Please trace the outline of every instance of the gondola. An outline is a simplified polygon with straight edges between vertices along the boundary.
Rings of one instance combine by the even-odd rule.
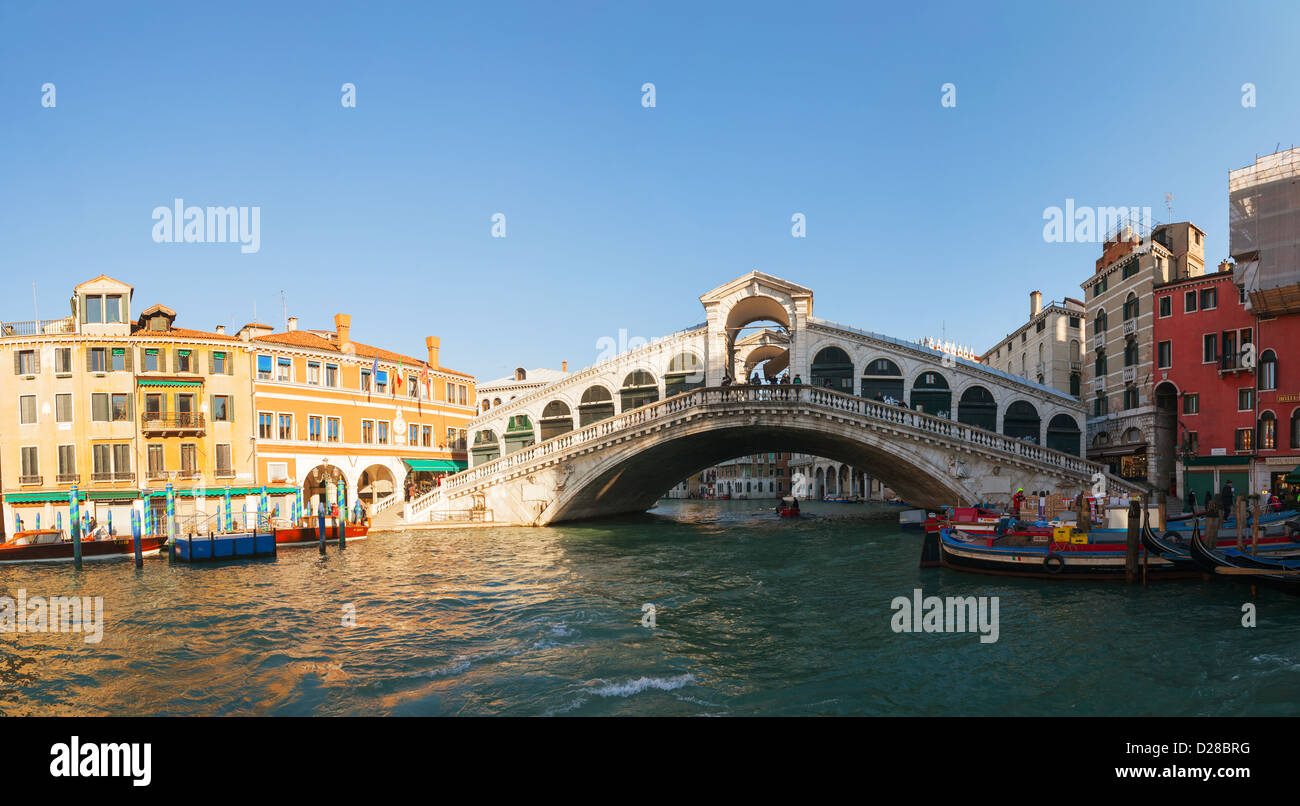
[[[1222,551],[1212,551],[1198,538],[1192,542],[1190,549],[1191,556],[1204,571],[1218,575],[1228,574],[1255,582],[1262,582],[1283,590],[1292,595],[1300,595],[1300,574],[1286,573],[1275,573],[1300,571],[1300,560],[1274,560],[1243,554],[1234,550]]]
[[[1192,555],[1191,546],[1203,538],[1199,530],[1191,537],[1184,532],[1168,530],[1161,536],[1144,523],[1141,535],[1142,544],[1150,554],[1161,557],[1185,568],[1202,568]],[[1280,563],[1288,559],[1300,560],[1300,544],[1291,541],[1274,539],[1269,541],[1261,540],[1259,546],[1266,553],[1258,559],[1270,567],[1275,563]],[[1216,542],[1216,549],[1222,551],[1230,551],[1236,548],[1236,536],[1221,537]]]

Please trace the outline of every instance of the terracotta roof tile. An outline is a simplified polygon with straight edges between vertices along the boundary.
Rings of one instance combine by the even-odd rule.
[[[341,352],[336,342],[318,335],[314,332],[298,330],[276,333],[255,337],[253,341],[276,343],[337,353]],[[376,355],[382,361],[393,364],[400,363],[405,367],[421,368],[430,366],[420,359],[358,342],[352,340],[351,344],[357,356],[373,359]],[[474,376],[440,366],[430,368],[441,372],[460,376],[472,381]]]
[[[166,338],[211,339],[229,341],[239,341],[236,337],[230,335],[175,327],[162,331],[151,330],[147,327],[136,326],[132,330],[132,336],[153,336]]]

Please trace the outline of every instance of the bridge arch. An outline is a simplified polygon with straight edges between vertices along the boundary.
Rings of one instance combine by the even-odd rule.
[[[545,441],[573,430],[573,417],[571,408],[567,402],[558,399],[551,401],[545,406],[539,419],[540,434],[540,440]]]
[[[615,410],[612,396],[608,388],[601,384],[593,384],[583,391],[578,408],[579,412],[579,427],[585,426],[615,416]]]
[[[860,385],[860,396],[872,399],[891,399],[901,402],[905,400],[903,374],[898,364],[886,357],[877,357],[864,364]]]
[[[853,393],[854,365],[848,351],[838,344],[829,344],[822,347],[816,352],[810,365],[810,382],[813,386],[829,388],[842,392]]]
[[[998,406],[992,393],[984,386],[977,384],[971,384],[966,387],[961,394],[957,409],[957,421],[991,431],[997,431],[997,420]]]
[[[948,380],[943,373],[933,369],[925,369],[913,380],[910,398],[910,407],[927,413],[951,417],[952,403],[952,395]]]
[[[1064,413],[1058,413],[1050,419],[1046,433],[1046,447],[1081,457],[1081,431],[1077,422],[1071,415]]]
[[[624,377],[620,389],[620,412],[637,408],[659,400],[660,389],[659,384],[653,373],[646,369],[635,369]]]
[[[1026,400],[1016,400],[1007,407],[1004,418],[1003,434],[1011,438],[1029,440],[1036,444],[1040,442],[1041,428],[1041,418],[1036,408]]]

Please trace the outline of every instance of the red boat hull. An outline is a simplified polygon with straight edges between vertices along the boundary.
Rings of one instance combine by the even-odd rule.
[[[35,562],[54,562],[74,560],[74,547],[71,541],[21,546],[0,545],[0,564]],[[130,538],[116,538],[112,539],[82,541],[82,559],[108,559],[118,557],[130,557],[134,555],[134,540]],[[166,542],[166,537],[157,536],[141,538],[142,555],[156,555]]]
[[[274,533],[277,546],[284,545],[319,545],[319,536],[316,527],[300,527],[294,528],[275,529]],[[370,526],[349,524],[345,528],[345,539],[354,540],[365,539]],[[337,526],[330,525],[326,529],[326,541],[337,540]]]

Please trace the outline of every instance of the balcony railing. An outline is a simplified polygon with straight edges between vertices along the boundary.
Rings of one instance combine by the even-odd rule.
[[[1126,384],[1135,383],[1137,379],[1137,367],[1125,367],[1123,370],[1123,382]]]
[[[74,473],[58,473],[55,481],[59,484],[77,484],[80,480],[80,474]]]
[[[154,433],[170,431],[202,431],[205,427],[205,416],[201,413],[185,413],[161,414],[148,412],[143,416],[142,429],[148,433]]]
[[[1093,351],[1104,349],[1106,342],[1106,333],[1103,331],[1094,334],[1091,338],[1091,348]]]
[[[19,475],[19,481],[20,485],[41,485],[43,482],[43,477],[40,475]]]
[[[1123,335],[1125,336],[1136,335],[1137,323],[1136,319],[1130,319],[1123,322]]]
[[[75,328],[72,317],[66,317],[62,319],[36,320],[0,323],[0,336],[33,336],[47,334],[64,334],[74,332]]]
[[[1069,362],[1069,367],[1071,372],[1082,372],[1082,361],[1078,360],[1073,360]]]

